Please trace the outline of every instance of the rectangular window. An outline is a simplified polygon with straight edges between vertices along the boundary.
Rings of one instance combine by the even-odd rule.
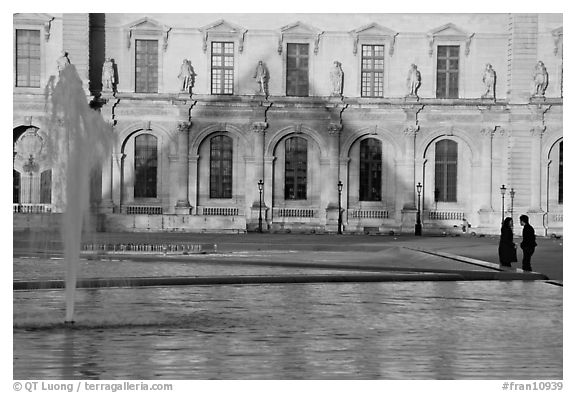
[[[234,42],[212,42],[211,68],[212,72],[211,87],[211,93],[221,95],[230,95],[234,93]]]
[[[437,46],[437,70],[436,93],[436,98],[458,98],[459,59],[459,46]]]
[[[135,74],[136,78],[136,87],[135,91],[138,93],[158,93],[158,40],[136,40],[136,70]]]
[[[359,201],[381,201],[382,157],[382,153],[381,142],[374,138],[369,138],[361,141],[360,146],[360,180]]]
[[[361,86],[361,97],[383,97],[384,72],[384,45],[362,45]]]
[[[309,44],[289,44],[287,46],[286,80],[286,96],[309,96]]]
[[[143,134],[135,137],[135,146],[134,169],[135,176],[134,185],[134,198],[156,198],[157,192],[157,169],[158,165],[157,144],[157,139],[153,135],[147,134]]]
[[[449,140],[442,140],[436,143],[435,152],[435,190],[438,190],[438,201],[443,202],[457,202],[457,175],[458,153],[458,146],[456,142]]]
[[[285,200],[303,200],[307,199],[307,142],[304,138],[296,137],[290,137],[285,142]]]
[[[40,30],[20,30],[16,30],[16,87],[40,87]]]
[[[210,139],[210,198],[232,198],[232,179],[233,175],[232,171],[233,161],[233,143],[232,138],[222,135],[218,135]]]

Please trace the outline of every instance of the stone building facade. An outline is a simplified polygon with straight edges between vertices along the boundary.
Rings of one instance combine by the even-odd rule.
[[[102,168],[93,174],[91,196],[98,229],[109,231],[257,231],[261,213],[263,231],[337,232],[340,207],[343,232],[413,232],[419,210],[424,232],[452,231],[464,224],[477,233],[498,233],[503,214],[528,214],[539,235],[562,234],[562,111],[562,14],[554,14],[138,14],[14,14],[14,227],[42,226],[56,219],[66,204],[61,185],[66,182],[44,145],[51,131],[45,115],[46,99],[58,77],[58,64],[67,60],[77,68],[89,102],[113,127],[117,140]]]

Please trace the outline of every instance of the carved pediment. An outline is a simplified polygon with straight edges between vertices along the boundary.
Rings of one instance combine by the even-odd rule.
[[[161,38],[163,42],[163,50],[167,49],[169,34],[171,28],[156,21],[148,17],[144,17],[124,27],[127,34],[128,42],[128,47],[129,49],[135,36],[144,37]]]
[[[563,28],[562,26],[555,29],[551,31],[554,41],[554,55],[558,55],[558,53],[561,53],[563,48]]]
[[[237,25],[235,25],[222,19],[205,26],[198,29],[203,35],[203,51],[206,52],[207,48],[207,43],[210,36],[229,38],[235,38],[239,40],[239,52],[242,53],[243,51],[244,39],[247,29]]]
[[[13,22],[14,26],[21,26],[25,25],[30,26],[37,26],[43,29],[44,31],[45,40],[48,41],[50,37],[51,24],[54,19],[53,15],[42,13],[16,13],[13,17]]]
[[[475,33],[470,33],[458,27],[452,23],[449,23],[434,29],[430,30],[427,34],[428,39],[429,43],[429,55],[432,56],[435,42],[444,40],[447,41],[460,41],[465,43],[465,53],[466,57],[469,54],[471,41]]]
[[[394,52],[394,46],[396,37],[398,33],[386,27],[380,25],[376,23],[372,23],[350,31],[350,33],[354,40],[353,53],[356,54],[358,49],[358,43],[360,39],[364,39],[380,41],[384,41],[388,42],[390,47],[389,52],[390,56],[392,56]]]
[[[279,33],[280,35],[278,49],[279,54],[281,54],[283,49],[283,44],[284,38],[307,39],[314,39],[314,53],[318,54],[320,38],[324,32],[317,28],[298,21],[297,22],[287,25],[281,28]]]

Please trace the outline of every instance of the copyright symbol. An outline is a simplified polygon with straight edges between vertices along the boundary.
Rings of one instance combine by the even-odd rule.
[[[13,385],[14,390],[16,391],[20,391],[22,388],[22,384],[19,382],[15,382]]]

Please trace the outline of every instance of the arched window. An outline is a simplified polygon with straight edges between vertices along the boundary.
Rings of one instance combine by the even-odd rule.
[[[382,146],[380,141],[374,138],[361,140],[360,147],[360,180],[359,201],[381,201],[382,157]]]
[[[437,200],[440,202],[457,202],[457,174],[458,152],[458,144],[455,142],[447,139],[436,142],[435,149],[435,190],[438,196]]]
[[[41,174],[40,197],[40,203],[51,204],[51,191],[52,173],[51,168],[42,172]]]
[[[307,142],[304,138],[298,137],[292,137],[285,140],[285,200],[303,200],[307,199]]]
[[[157,195],[157,168],[158,164],[157,153],[157,138],[150,134],[143,134],[135,137],[135,151],[134,164],[135,168],[134,194],[134,198],[155,198]]]
[[[559,170],[558,191],[558,202],[559,204],[563,204],[563,141],[561,141],[559,145]]]
[[[19,171],[13,170],[13,203],[20,203],[21,179],[21,176]]]
[[[224,135],[218,135],[210,138],[210,198],[232,198],[232,181],[233,147],[232,138]]]

